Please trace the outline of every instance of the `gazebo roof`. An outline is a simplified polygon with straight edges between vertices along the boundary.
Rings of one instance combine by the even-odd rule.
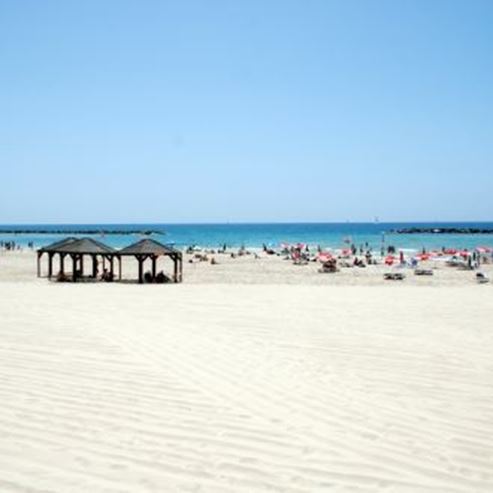
[[[45,251],[59,253],[86,254],[111,254],[116,253],[114,249],[98,241],[91,238],[83,238],[79,239],[73,238],[67,238],[67,239],[53,244],[40,250]]]
[[[66,245],[62,247],[64,252],[71,253],[77,253],[100,254],[108,254],[115,253],[115,249],[104,244],[98,241],[91,238],[82,238]]]
[[[152,239],[143,239],[122,249],[118,251],[118,254],[125,255],[178,255],[182,253],[169,246],[164,245],[157,241]]]
[[[45,252],[60,251],[59,249],[73,242],[73,241],[77,241],[77,238],[73,237],[68,237],[62,240],[59,240],[37,250],[40,252]]]

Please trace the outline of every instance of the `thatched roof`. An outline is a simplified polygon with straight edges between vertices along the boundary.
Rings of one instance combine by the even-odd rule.
[[[181,252],[169,246],[164,245],[157,241],[152,239],[143,239],[122,249],[118,251],[118,254],[125,255],[181,255]]]
[[[41,249],[41,251],[46,252],[82,254],[109,254],[116,253],[114,249],[98,241],[91,238],[83,238],[79,239],[71,238],[67,238],[67,239],[60,241]]]
[[[73,237],[68,237],[62,240],[59,240],[37,250],[40,252],[48,252],[59,251],[59,248],[62,248],[68,244],[72,242],[77,240],[77,238]]]

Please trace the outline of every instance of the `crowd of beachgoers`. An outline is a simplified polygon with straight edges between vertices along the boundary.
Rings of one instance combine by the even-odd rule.
[[[403,280],[406,276],[406,271],[410,271],[419,276],[433,276],[438,264],[464,271],[475,271],[478,282],[485,283],[489,281],[488,275],[481,271],[481,267],[493,265],[493,247],[479,246],[473,249],[460,249],[443,247],[439,250],[427,250],[423,248],[420,252],[409,250],[399,250],[393,246],[389,246],[376,251],[367,243],[359,246],[352,244],[339,249],[323,249],[319,246],[311,247],[307,244],[299,243],[292,245],[283,243],[277,248],[265,245],[260,249],[251,249],[243,246],[238,249],[229,249],[224,245],[218,249],[205,249],[195,246],[189,246],[185,251],[189,256],[188,263],[209,262],[213,265],[217,265],[225,255],[232,259],[250,256],[256,259],[267,256],[279,257],[296,265],[302,266],[315,263],[319,266],[318,273],[338,273],[341,269],[364,268],[371,266],[384,266],[387,270],[383,275],[386,280]]]
[[[9,251],[16,251],[23,250],[23,246],[20,244],[14,241],[0,241],[0,250]],[[34,244],[33,242],[29,242],[25,245],[28,249],[33,250],[34,248]]]

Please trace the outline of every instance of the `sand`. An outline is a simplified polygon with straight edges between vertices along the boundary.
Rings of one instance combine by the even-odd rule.
[[[277,268],[292,268],[265,262],[264,267],[275,271],[270,283],[241,283],[234,274],[242,268],[247,282],[258,267],[233,267],[215,282],[208,280],[226,266],[192,265],[185,267],[191,282],[180,285],[88,284],[59,284],[36,279],[32,254],[13,254],[0,257],[0,493],[95,492],[333,492],[493,492],[493,286],[478,286],[465,277],[462,284],[437,281],[435,285],[387,284],[372,278],[358,285],[344,284],[320,274],[326,284],[294,283],[290,272],[283,279]]]

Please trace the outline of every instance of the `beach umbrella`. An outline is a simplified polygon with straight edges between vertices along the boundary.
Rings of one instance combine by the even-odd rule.
[[[480,246],[475,248],[478,253],[491,253],[493,250],[492,248],[484,246]]]
[[[388,255],[385,259],[385,264],[390,266],[393,265],[394,261],[395,261],[395,257],[392,255]]]
[[[430,259],[430,254],[426,253],[423,253],[416,255],[416,258],[421,261],[426,261]]]
[[[457,249],[451,248],[449,248],[444,250],[444,253],[450,255],[455,255],[457,253]]]

